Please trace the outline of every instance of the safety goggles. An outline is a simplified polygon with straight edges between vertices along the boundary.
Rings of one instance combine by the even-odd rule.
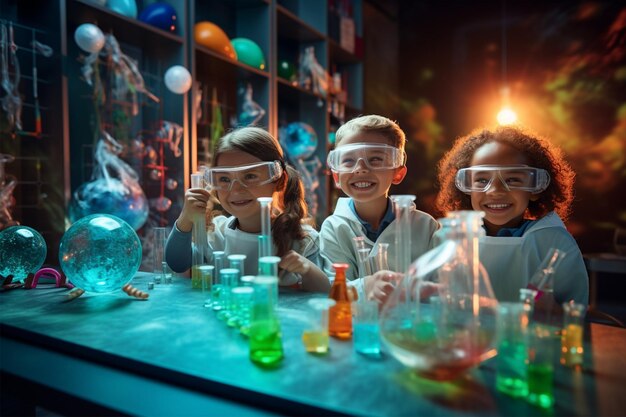
[[[333,171],[339,173],[352,173],[358,168],[359,161],[363,161],[364,165],[371,170],[385,170],[397,168],[403,166],[405,159],[405,153],[395,147],[381,144],[359,143],[344,146],[340,146],[329,152],[327,159],[328,167]]]
[[[204,179],[208,189],[213,190],[230,190],[233,186],[235,182],[238,182],[244,187],[250,188],[267,184],[276,181],[282,176],[283,170],[279,161],[270,161],[231,167],[212,167],[204,171]]]
[[[455,182],[458,189],[465,193],[476,192],[486,192],[492,185],[496,177],[503,184],[507,191],[518,190],[530,192],[534,194],[544,191],[548,186],[550,182],[550,176],[546,170],[522,165],[496,166],[494,165],[479,165],[461,169],[457,173]]]

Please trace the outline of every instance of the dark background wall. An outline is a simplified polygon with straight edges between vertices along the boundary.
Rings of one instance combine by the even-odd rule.
[[[608,1],[483,1],[389,1],[364,3],[366,56],[365,75],[365,113],[380,113],[398,121],[408,136],[409,174],[403,184],[391,192],[408,192],[418,195],[418,207],[438,216],[432,204],[437,191],[435,180],[436,164],[455,138],[481,126],[490,126],[496,123],[495,116],[502,102],[502,86],[509,86],[511,104],[522,123],[539,133],[548,136],[564,150],[568,160],[577,172],[576,197],[568,228],[576,238],[583,252],[613,251],[613,232],[618,227],[626,227],[626,50],[626,7],[623,2]]]

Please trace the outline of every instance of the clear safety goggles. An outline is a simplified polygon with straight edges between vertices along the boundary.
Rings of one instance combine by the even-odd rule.
[[[476,192],[486,192],[492,185],[496,178],[502,183],[507,191],[518,190],[530,192],[534,194],[544,191],[548,186],[550,182],[550,176],[546,170],[522,165],[496,166],[494,165],[479,165],[461,169],[457,173],[455,182],[458,189],[465,193]]]
[[[207,188],[211,190],[230,190],[235,182],[239,182],[243,186],[249,188],[264,185],[276,181],[282,176],[283,170],[279,161],[272,161],[229,167],[212,167],[204,171],[204,178]]]
[[[352,173],[357,169],[359,161],[363,161],[364,165],[371,170],[384,170],[397,168],[403,166],[405,159],[405,153],[395,147],[381,144],[361,143],[356,143],[350,145],[340,146],[329,152],[327,159],[328,166],[332,171],[340,173]]]

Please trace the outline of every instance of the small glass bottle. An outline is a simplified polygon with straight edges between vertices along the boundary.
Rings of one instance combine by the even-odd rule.
[[[572,301],[567,303],[563,303],[563,328],[561,334],[561,352],[560,363],[565,366],[576,367],[582,366],[584,350],[583,344],[584,324],[584,318],[586,310],[586,306]]]
[[[222,290],[221,275],[221,271],[224,267],[224,258],[225,254],[224,251],[213,251],[214,275],[215,281],[212,286],[211,292],[212,306],[213,311],[220,311],[222,308]]]
[[[346,281],[346,271],[350,265],[347,264],[335,263],[332,265],[335,270],[336,275],[332,286],[330,292],[329,298],[335,300],[336,304],[329,309],[329,335],[341,339],[351,339],[352,333],[351,301],[357,300],[356,291],[354,287],[348,287]]]

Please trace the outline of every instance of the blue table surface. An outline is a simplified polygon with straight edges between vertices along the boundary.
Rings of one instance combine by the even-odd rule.
[[[212,395],[268,410],[279,404],[290,406],[330,413],[376,416],[454,415],[537,415],[546,413],[519,399],[512,398],[495,390],[494,359],[490,360],[453,382],[436,382],[417,377],[388,354],[384,347],[380,358],[369,358],[353,352],[352,341],[331,340],[329,354],[321,356],[306,353],[300,339],[308,319],[306,300],[319,294],[290,291],[280,293],[279,308],[285,357],[276,369],[261,368],[250,361],[247,339],[218,319],[213,311],[202,306],[204,297],[201,291],[191,289],[189,278],[175,277],[172,285],[157,284],[146,301],[131,298],[121,291],[104,294],[87,293],[71,302],[66,301],[67,289],[42,286],[31,290],[17,289],[0,293],[0,322],[3,326],[2,344],[6,346],[7,330],[14,328],[58,342],[60,346],[73,346],[66,354],[89,352],[103,353],[99,361],[112,368],[131,365],[133,372],[150,376],[170,384],[195,385],[206,395]],[[626,330],[593,324],[589,330],[590,341],[586,342],[584,369],[576,371],[557,365],[554,385],[556,405],[547,413],[557,415],[620,415],[626,410],[626,363],[622,352],[626,342]],[[146,292],[152,274],[139,272],[131,283]],[[2,354],[1,369],[6,369],[10,355]],[[148,393],[135,393],[140,397]]]

